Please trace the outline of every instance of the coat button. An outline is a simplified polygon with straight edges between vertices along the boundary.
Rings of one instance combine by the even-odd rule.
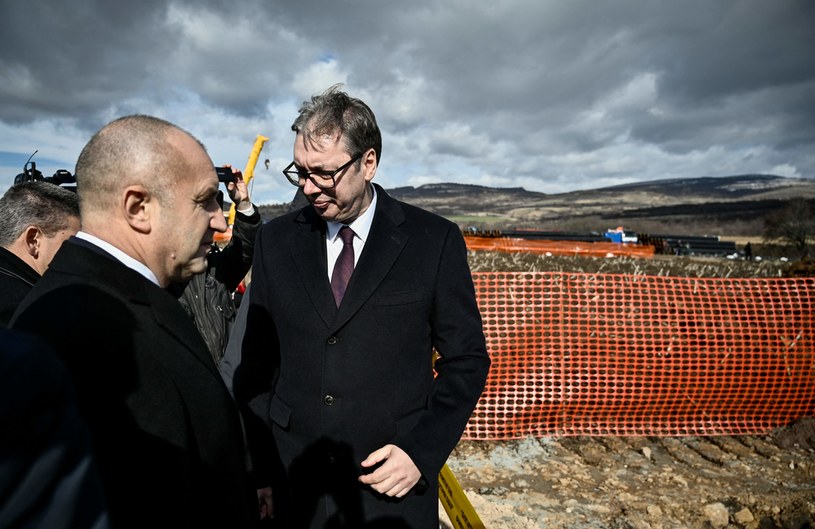
[[[332,336],[328,338],[327,343],[330,345],[334,345],[338,342],[338,338],[336,336]]]
[[[335,400],[333,396],[330,395],[326,395],[324,398],[324,404],[328,406],[332,406],[333,405]]]

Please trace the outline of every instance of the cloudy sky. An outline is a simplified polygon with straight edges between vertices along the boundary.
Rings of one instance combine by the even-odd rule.
[[[0,0],[0,191],[6,190],[34,150],[37,167],[48,177],[60,168],[72,171],[79,152],[92,133],[113,118],[136,112],[164,117],[190,131],[206,145],[214,162],[245,168],[257,135],[267,136],[252,183],[253,198],[258,204],[290,201],[294,190],[279,171],[291,161],[293,137],[290,126],[302,101],[337,82],[372,106],[383,132],[383,155],[376,180],[386,188],[440,182],[457,182],[555,193],[657,179],[761,173],[815,179],[815,3],[811,0],[447,0],[226,1],[140,0]]]

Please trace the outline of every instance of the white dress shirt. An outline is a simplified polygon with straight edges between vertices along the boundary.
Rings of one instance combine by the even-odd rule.
[[[373,199],[367,210],[350,224],[347,224],[354,232],[355,235],[353,240],[354,252],[354,266],[357,263],[369,234],[373,219],[376,206],[377,198],[376,192],[372,185],[373,195]],[[338,236],[339,230],[346,224],[333,222],[327,222],[326,242],[327,248],[327,267],[329,281],[330,282],[336,261],[343,247],[343,242]]]

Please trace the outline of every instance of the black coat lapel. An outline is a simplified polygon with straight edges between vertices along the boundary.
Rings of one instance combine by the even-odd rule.
[[[342,304],[331,327],[338,328],[347,322],[373,294],[384,278],[393,266],[406,244],[409,237],[398,227],[404,220],[404,215],[398,202],[388,196],[380,186],[374,184],[377,192],[377,206],[368,238],[352,275]]]
[[[102,249],[82,239],[73,236],[61,246],[62,259],[53,265],[68,275],[79,273],[87,276],[90,282],[110,285],[111,289],[138,306],[144,307],[153,319],[197,359],[206,365],[207,369],[220,378],[220,375],[203,340],[195,327],[193,322],[183,309],[177,299],[167,291],[149,281],[136,271],[130,269],[114,257]],[[73,263],[72,267],[63,269],[63,262]],[[77,272],[76,263],[80,263],[81,272]]]
[[[194,323],[181,306],[179,301],[169,293],[159,288],[158,290],[148,290],[149,305],[153,318],[162,328],[184,347],[211,372],[220,379],[220,374],[204,341]]]
[[[325,236],[326,230],[326,224],[311,207],[306,207],[295,218],[296,228],[292,237],[286,243],[293,259],[297,277],[292,279],[301,281],[308,296],[326,326],[330,325],[335,318],[337,310],[327,275],[327,262]]]

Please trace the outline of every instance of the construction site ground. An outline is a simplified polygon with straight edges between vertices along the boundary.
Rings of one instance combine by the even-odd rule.
[[[706,529],[710,528],[815,529],[815,421],[808,418],[766,435],[699,437],[552,437],[498,442],[462,441],[448,460],[448,464],[485,527],[512,529]],[[441,527],[454,528],[443,509]]]
[[[485,528],[511,529],[815,529],[815,418],[805,417],[792,424],[760,435],[693,437],[549,437],[504,441],[461,441],[447,461]],[[473,270],[559,270],[710,277],[778,277],[782,267],[776,262],[754,263],[708,259],[580,259],[474,252],[471,263]],[[460,527],[452,523],[440,505],[440,528]]]

